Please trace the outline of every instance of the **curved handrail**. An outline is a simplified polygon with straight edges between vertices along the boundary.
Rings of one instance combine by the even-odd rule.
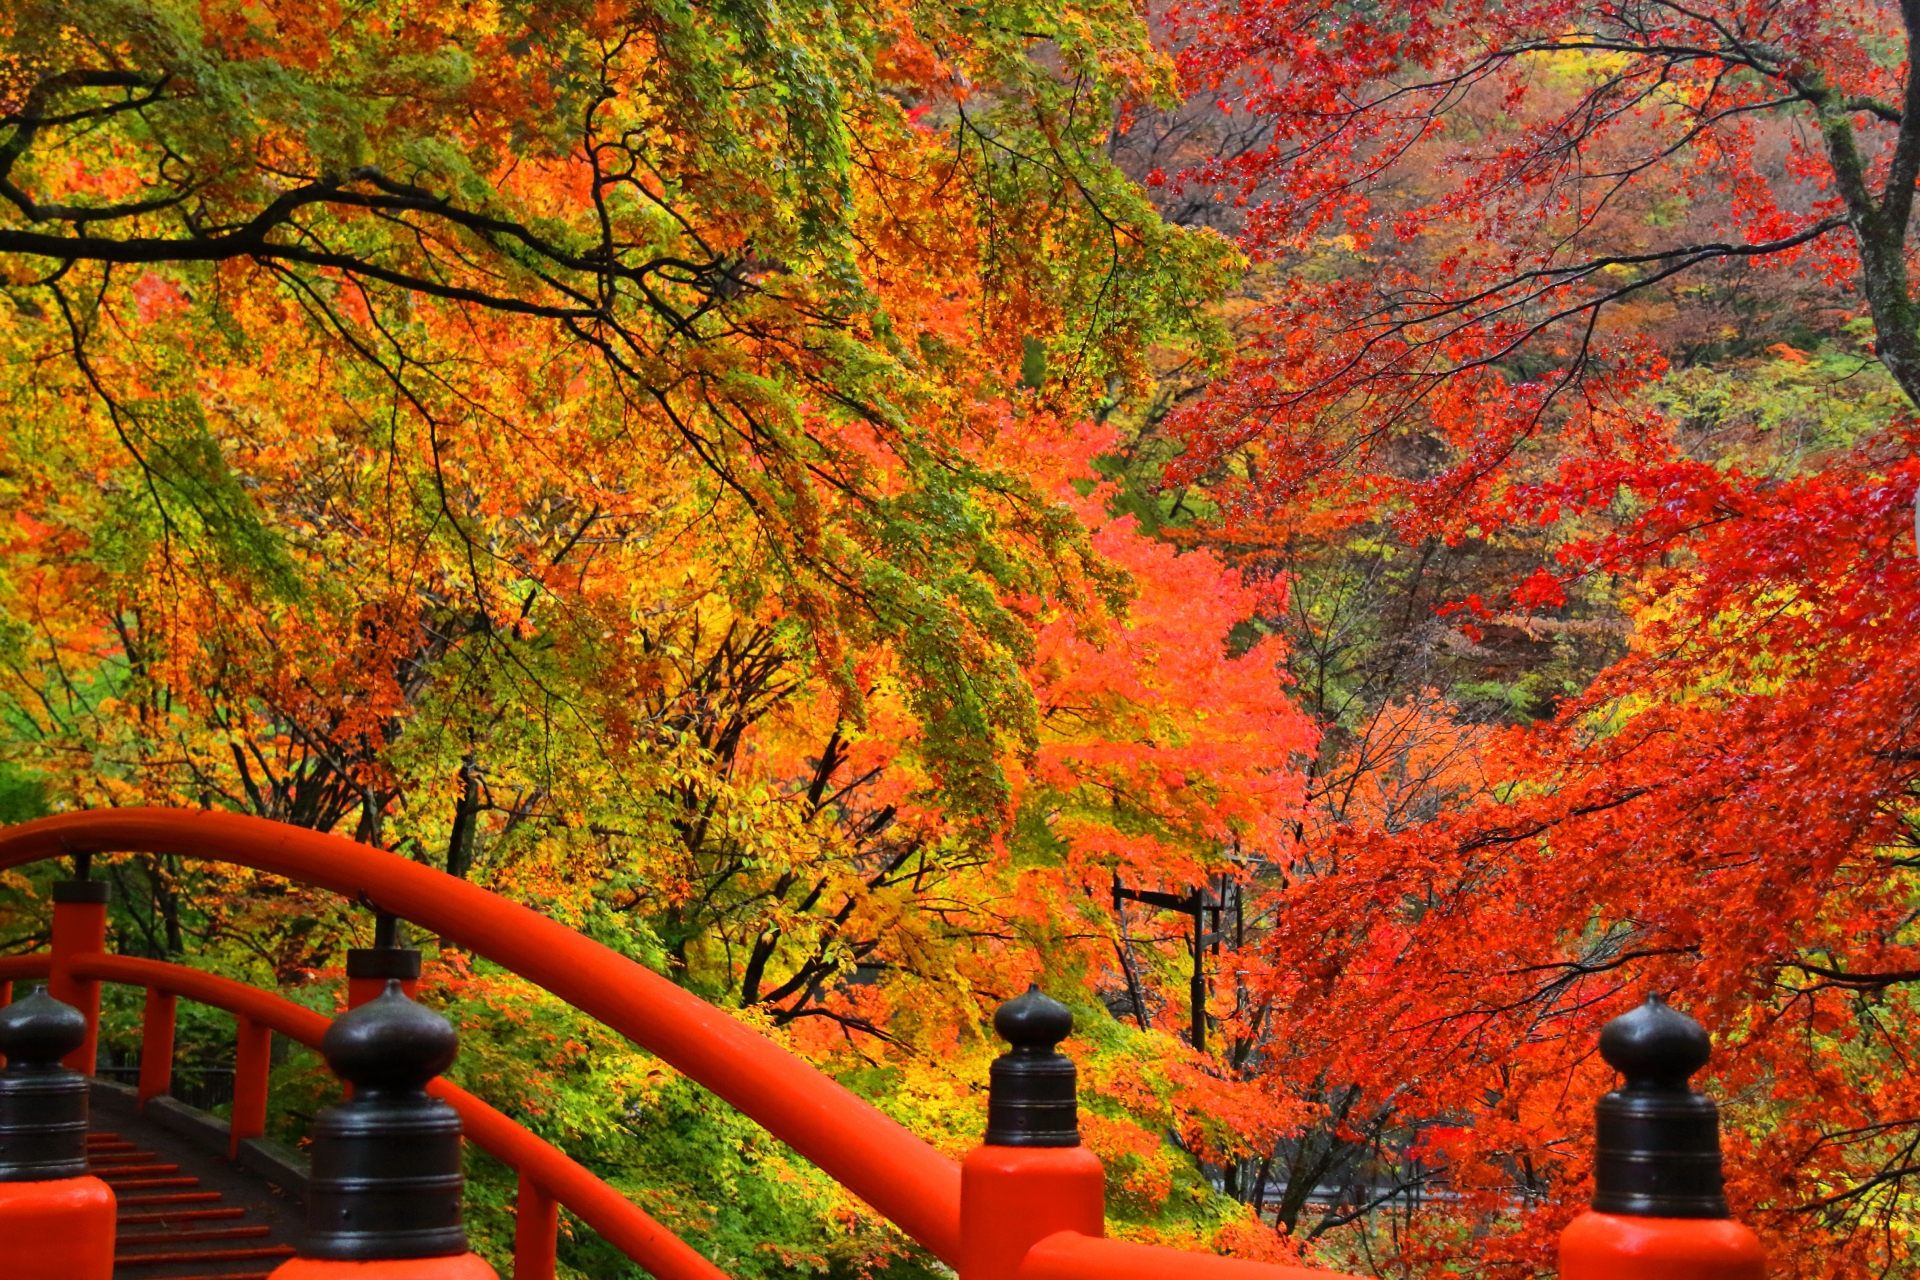
[[[332,1020],[323,1014],[268,991],[184,965],[135,957],[99,953],[75,955],[68,965],[75,977],[157,989],[247,1018],[310,1048],[317,1048]]]
[[[652,1217],[557,1148],[524,1128],[489,1104],[441,1078],[428,1085],[428,1092],[447,1101],[460,1116],[465,1133],[480,1147],[528,1177],[607,1240],[659,1280],[729,1280],[723,1272]],[[216,975],[168,962],[102,954],[75,955],[70,966],[76,976],[156,989],[248,1018],[316,1051],[332,1019],[279,995]],[[49,962],[43,954],[0,961],[0,978],[24,960],[39,959],[42,972]],[[38,976],[29,970],[19,976]]]
[[[531,910],[433,868],[338,837],[252,817],[214,812],[133,808],[77,812],[37,820],[0,832],[0,869],[71,853],[134,851],[236,863],[374,902],[382,909],[428,928],[524,977],[642,1046],[734,1106],[866,1202],[950,1265],[958,1266],[960,1177],[958,1165],[811,1065],[649,969]]]
[[[12,982],[24,978],[45,978],[51,975],[51,954],[47,951],[0,958],[0,982]]]

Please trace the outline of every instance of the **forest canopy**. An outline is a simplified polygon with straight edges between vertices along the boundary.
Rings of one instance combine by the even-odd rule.
[[[1212,3],[557,3],[21,0],[0,17],[0,821],[97,806],[164,805],[251,814],[349,837],[530,903],[743,1017],[955,1154],[978,1141],[993,1006],[1035,981],[1075,1009],[1083,1107],[1117,1235],[1382,1275],[1532,1277],[1588,1197],[1598,1025],[1657,992],[1708,1026],[1733,1200],[1785,1276],[1914,1275],[1920,1086],[1904,1031],[1920,979],[1916,511],[1920,339],[1909,232],[1920,169],[1919,13],[1889,3],[1241,0]],[[637,1048],[449,943],[423,937],[427,997],[462,1026],[461,1083],[590,1164],[731,1274],[933,1275],[935,1262],[819,1172]],[[240,976],[331,1013],[343,997],[342,950],[372,936],[362,906],[219,863],[109,852],[114,948]],[[0,880],[4,952],[45,946],[48,865]],[[482,1253],[511,1254],[512,1172],[473,1158],[471,1212]],[[285,1137],[332,1087],[316,1058],[292,1054],[274,1076]],[[616,1276],[625,1263],[583,1228],[562,1242],[563,1274]],[[139,1013],[110,1006],[102,1052],[130,1062]],[[183,1021],[183,1054],[213,1061],[231,1025]]]

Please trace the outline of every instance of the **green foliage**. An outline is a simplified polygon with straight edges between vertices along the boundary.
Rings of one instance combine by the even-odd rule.
[[[924,1255],[825,1176],[733,1108],[560,1002],[486,964],[466,978],[458,961],[443,984],[423,993],[460,1026],[464,1049],[450,1077],[565,1150],[735,1277],[888,1275],[904,1279],[935,1273]],[[493,1160],[477,1154],[470,1162],[470,1217],[479,1250],[499,1261],[511,1254],[514,1174]],[[561,1262],[582,1277],[643,1275],[591,1231],[576,1228],[562,1241]]]
[[[1856,325],[1805,352],[1778,342],[1770,350],[1770,358],[1699,365],[1676,371],[1642,392],[1647,404],[1673,419],[1688,450],[1719,465],[1782,478],[1817,470],[1834,455],[1885,432],[1889,423],[1910,410],[1905,395],[1871,353],[1872,336]]]
[[[43,816],[50,812],[47,780],[41,775],[27,770],[0,758],[0,825],[10,825]]]

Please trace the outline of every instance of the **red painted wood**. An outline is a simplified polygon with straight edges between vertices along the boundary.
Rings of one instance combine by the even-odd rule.
[[[6,1254],[2,1269],[8,1280],[111,1280],[114,1262],[115,1204],[114,1191],[96,1177],[80,1177],[49,1181],[0,1183],[0,1237]]]
[[[71,971],[69,961],[77,955],[99,953],[105,946],[107,905],[103,903],[58,903],[53,904],[53,913],[48,990],[49,995],[80,1010],[87,1020],[87,1033],[82,1045],[62,1060],[64,1065],[90,1076],[94,1074],[97,1048],[100,992],[99,982],[78,976]]]
[[[1765,1280],[1765,1256],[1755,1233],[1739,1223],[1726,1219],[1645,1218],[1587,1212],[1574,1219],[1562,1232],[1559,1248],[1560,1280]]]
[[[296,1258],[282,1265],[272,1273],[272,1280],[498,1280],[497,1273],[478,1255],[469,1253],[459,1256],[370,1262],[349,1262]]]
[[[272,1028],[243,1015],[239,1020],[235,1075],[235,1091],[230,1124],[229,1158],[237,1157],[242,1141],[265,1136],[268,1099]]]
[[[1098,1237],[1104,1233],[1104,1172],[1100,1160],[1084,1147],[1059,1148],[982,1146],[970,1152],[962,1166],[960,1280],[1015,1280],[1030,1249],[1041,1240],[1062,1231]]]
[[[294,1251],[290,1245],[270,1245],[248,1248],[189,1250],[174,1250],[155,1253],[122,1253],[115,1256],[115,1264],[122,1269],[152,1266],[156,1267],[280,1258],[289,1257]]]
[[[555,1280],[559,1203],[523,1171],[519,1175],[516,1216],[513,1280]]]
[[[10,988],[12,983],[25,979],[35,978],[44,979],[49,976],[51,969],[51,954],[47,952],[36,952],[0,959],[0,979],[6,982]]]
[[[1149,1280],[1175,1274],[1200,1280],[1330,1280],[1328,1274],[1099,1239],[1099,1161],[1084,1150],[1056,1149],[1038,1164],[990,1169],[1010,1148],[980,1149],[968,1161],[987,1176],[968,1216],[971,1262],[962,1262],[962,1176],[959,1166],[811,1066],[657,974],[539,914],[430,867],[333,836],[239,815],[148,809],[115,809],[60,815],[0,831],[0,870],[80,848],[168,853],[233,862],[316,885],[400,916],[522,975],[656,1054],[748,1115],[973,1280]],[[723,1280],[723,1273],[584,1168],[484,1103],[441,1080],[430,1087],[459,1111],[468,1135],[563,1204],[660,1280]],[[317,1045],[328,1019],[269,993],[161,962],[93,954],[65,961],[73,976],[155,986],[242,1014],[305,1044]],[[351,1265],[296,1261],[276,1272],[276,1280],[344,1280]]]
[[[1044,1239],[1033,1248],[1018,1272],[1019,1280],[1171,1280],[1174,1276],[1181,1280],[1357,1280],[1322,1270],[1291,1267],[1169,1249],[1072,1233],[1061,1233]]]
[[[151,1098],[165,1096],[170,1092],[172,1062],[175,1045],[176,1015],[176,998],[172,993],[148,989],[143,1015],[142,1057],[138,1085],[138,1104],[142,1106]]]

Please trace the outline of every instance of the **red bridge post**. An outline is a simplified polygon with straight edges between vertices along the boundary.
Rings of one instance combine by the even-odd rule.
[[[0,1010],[0,1049],[8,1063],[0,1075],[0,1241],[6,1256],[0,1268],[9,1280],[110,1280],[114,1265],[116,1202],[112,1189],[87,1172],[88,1081],[60,1060],[84,1044],[89,1028],[81,1011],[53,999],[43,989]]]
[[[959,1280],[1012,1280],[1035,1243],[1062,1231],[1095,1238],[1104,1235],[1104,1171],[1099,1159],[1079,1143],[1074,1063],[1054,1047],[1072,1031],[1072,1012],[1034,988],[997,1010],[994,1029],[1014,1047],[991,1066],[988,1127],[983,1144],[968,1155],[962,1165]]]
[[[1763,1280],[1766,1261],[1754,1232],[1732,1219],[1724,1197],[1717,1108],[1710,1099],[1690,1089],[1689,1080],[1711,1057],[1711,1040],[1699,1024],[1652,995],[1643,1006],[1607,1024],[1600,1037],[1601,1056],[1626,1079],[1623,1087],[1605,1095],[1597,1105],[1596,1187],[1591,1210],[1570,1222],[1560,1239],[1560,1280]]]
[[[104,953],[107,928],[107,905],[111,897],[111,884],[87,878],[91,855],[74,856],[79,879],[54,883],[53,890],[54,905],[50,948],[52,965],[47,988],[53,998],[78,1010],[85,1019],[85,1039],[64,1059],[64,1065],[92,1077],[95,1069],[100,999],[100,982],[75,977],[68,968],[74,956]]]

